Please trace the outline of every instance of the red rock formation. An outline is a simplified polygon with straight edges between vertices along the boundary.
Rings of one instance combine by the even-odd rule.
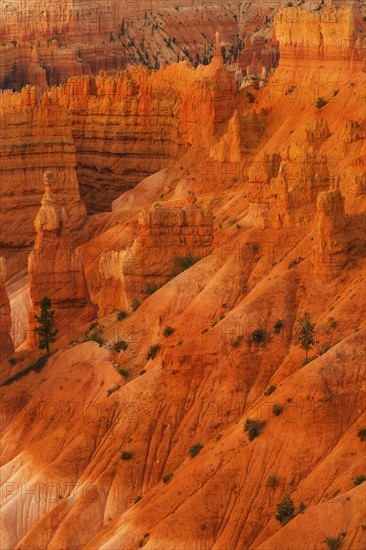
[[[9,355],[14,351],[14,346],[10,335],[11,327],[11,320],[9,299],[5,288],[6,274],[5,259],[0,256],[0,360]]]
[[[317,200],[316,235],[313,247],[313,255],[314,275],[316,280],[323,284],[330,282],[333,278],[337,276],[347,263],[349,243],[346,232],[347,226],[347,217],[345,214],[345,201],[339,189],[339,178],[332,178],[330,190],[320,193]]]
[[[42,200],[42,204],[35,221],[35,227],[37,234],[34,248],[29,257],[28,264],[30,283],[30,291],[33,307],[29,315],[28,337],[27,344],[31,346],[36,344],[36,338],[33,332],[35,324],[34,315],[39,313],[39,305],[42,299],[47,296],[51,301],[56,313],[56,326],[59,331],[59,337],[67,333],[73,340],[73,330],[95,317],[95,308],[91,305],[84,274],[81,255],[73,247],[67,227],[67,218],[65,209],[58,206],[56,198],[50,190],[54,177],[52,172],[46,172],[44,176],[45,192]]]
[[[99,268],[102,275],[102,283],[98,301],[101,317],[117,309],[130,309],[133,300],[141,300],[164,284],[171,277],[190,266],[194,262],[204,257],[212,251],[213,235],[213,217],[210,210],[196,205],[196,198],[192,192],[187,195],[188,204],[183,207],[155,204],[153,208],[142,212],[139,217],[139,224],[138,235],[131,247],[121,251],[114,251],[103,253],[100,259]]]
[[[36,217],[43,190],[41,174],[48,169],[53,169],[55,174],[54,191],[60,204],[64,206],[67,213],[67,221],[69,229],[74,230],[81,227],[85,221],[86,215],[85,207],[80,198],[77,176],[75,171],[76,163],[74,143],[66,110],[61,108],[52,98],[52,94],[44,97],[42,102],[35,88],[27,87],[20,93],[3,93],[0,97],[0,138],[2,145],[1,151],[0,174],[1,185],[0,190],[0,209],[2,221],[1,244],[7,257],[11,255],[13,259],[9,261],[8,276],[12,276],[25,262],[25,256],[20,257],[23,247],[31,247],[35,237],[32,219]]]

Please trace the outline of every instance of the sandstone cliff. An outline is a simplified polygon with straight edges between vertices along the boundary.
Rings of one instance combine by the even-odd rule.
[[[9,299],[5,288],[6,274],[5,259],[0,256],[0,359],[10,355],[14,350],[13,342],[10,335],[11,327],[11,320]]]

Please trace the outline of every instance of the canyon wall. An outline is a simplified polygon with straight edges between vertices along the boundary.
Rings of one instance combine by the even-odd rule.
[[[5,259],[0,256],[0,360],[11,354],[14,350],[13,342],[10,335],[11,329],[11,313],[9,299],[5,288],[6,276],[6,266]]]

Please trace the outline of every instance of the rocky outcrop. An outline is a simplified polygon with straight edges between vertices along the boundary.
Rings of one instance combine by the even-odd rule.
[[[336,277],[345,266],[347,262],[348,255],[349,241],[347,238],[347,218],[345,211],[344,199],[339,189],[339,178],[332,178],[330,189],[320,193],[317,200],[316,235],[313,247],[312,263],[313,261],[315,279],[322,284],[326,284]]]
[[[0,246],[4,248],[4,255],[21,255],[17,266],[10,265],[8,276],[12,276],[24,261],[25,257],[21,252],[23,248],[32,246],[35,236],[33,224],[43,192],[42,174],[45,170],[52,169],[55,175],[53,189],[58,201],[66,210],[68,229],[74,230],[82,226],[86,218],[86,210],[80,198],[78,182],[75,169],[76,165],[75,148],[68,117],[67,111],[59,106],[52,96],[44,96],[42,100],[35,87],[26,87],[19,93],[3,93],[0,97],[0,139],[1,143],[0,162],[0,209],[3,227],[0,238]]]
[[[101,316],[118,309],[130,309],[132,303],[136,300],[140,301],[156,290],[171,278],[211,252],[213,241],[213,216],[210,210],[196,205],[196,198],[191,191],[187,196],[187,204],[183,206],[164,206],[157,203],[150,209],[141,212],[138,221],[139,225],[138,234],[131,247],[121,251],[111,251],[102,254],[99,264],[102,280],[101,288],[98,299],[99,309]]]
[[[5,288],[6,272],[5,259],[0,256],[0,360],[9,355],[14,351],[14,347],[12,339],[10,335],[11,327],[11,315],[9,299]]]
[[[54,179],[52,172],[46,172],[44,176],[45,192],[42,200],[42,204],[35,221],[35,227],[37,235],[34,248],[29,257],[28,266],[30,285],[30,292],[33,308],[29,314],[28,335],[27,344],[35,346],[34,323],[34,315],[38,313],[41,300],[45,297],[49,297],[56,312],[56,325],[59,331],[59,337],[67,333],[71,338],[80,326],[95,317],[95,309],[91,304],[84,274],[81,254],[74,250],[67,226],[67,217],[65,209],[57,204],[56,196],[51,192],[51,185]]]

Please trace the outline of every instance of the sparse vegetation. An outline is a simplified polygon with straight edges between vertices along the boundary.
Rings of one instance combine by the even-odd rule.
[[[194,265],[195,263],[195,261],[193,257],[191,256],[187,256],[185,257],[180,257],[176,258],[176,262],[180,273],[188,269]]]
[[[33,364],[19,372],[14,375],[1,384],[1,386],[7,386],[18,380],[22,378],[32,371],[36,372],[40,372],[46,364],[50,354],[44,354],[39,357]]]
[[[84,342],[93,341],[99,344],[99,346],[102,346],[105,342],[102,336],[103,331],[103,327],[101,326],[97,323],[93,323],[85,334],[84,337]]]
[[[197,444],[192,445],[189,450],[189,454],[190,458],[193,458],[198,455],[201,450],[203,447],[204,446],[199,443],[195,443]]]
[[[157,283],[151,282],[153,283],[148,283],[146,286],[146,293],[149,295],[151,295],[155,293],[160,287]]]
[[[249,103],[254,103],[255,99],[255,97],[251,92],[247,92],[247,94],[246,95]]]
[[[341,546],[342,542],[340,537],[336,538],[332,537],[326,537],[324,541],[327,545],[329,549],[330,550],[338,550]]]
[[[366,428],[363,428],[359,430],[357,434],[361,441],[364,441],[366,438]]]
[[[278,480],[276,476],[274,475],[270,475],[267,480],[267,486],[273,488],[277,486],[278,484]]]
[[[122,387],[119,385],[117,385],[113,387],[108,389],[107,391],[107,395],[108,397],[112,394],[120,389]]]
[[[240,344],[243,339],[243,336],[241,335],[239,335],[231,344],[233,348],[238,348]]]
[[[173,476],[173,473],[167,473],[169,474],[165,474],[162,479],[163,483],[167,484],[168,483],[169,483]]]
[[[132,312],[134,312],[139,308],[141,304],[139,300],[138,299],[134,299],[132,302],[131,307]]]
[[[317,109],[320,109],[327,105],[328,103],[329,102],[324,99],[325,98],[319,97],[317,101],[316,100],[316,105]]]
[[[273,328],[273,332],[276,334],[280,333],[281,330],[283,326],[283,321],[281,320],[277,320],[274,324]]]
[[[114,350],[117,352],[123,351],[127,350],[128,346],[128,344],[125,340],[122,340],[115,342],[114,346]]]
[[[270,385],[266,391],[264,393],[265,396],[269,396],[270,395],[276,390],[276,386],[272,385]]]
[[[248,344],[251,345],[252,343],[256,343],[257,344],[262,343],[265,341],[266,335],[265,331],[262,329],[257,329],[252,332],[250,337],[248,339]]]
[[[272,411],[275,416],[279,416],[283,411],[283,407],[282,406],[278,404],[274,404],[272,408]]]
[[[125,378],[128,378],[130,373],[129,372],[129,371],[123,368],[122,368],[118,370],[119,374]]]
[[[301,349],[304,349],[306,353],[305,362],[309,361],[308,360],[308,351],[316,344],[315,337],[315,323],[311,323],[310,318],[310,312],[305,311],[302,317],[297,320],[298,325],[298,329],[296,337],[296,342],[300,345]]]
[[[301,257],[299,257],[295,260],[291,261],[288,266],[288,269],[291,269],[301,263],[304,259],[304,258],[300,256]]]
[[[151,346],[150,350],[149,350],[146,358],[147,360],[154,359],[161,348],[161,347],[158,343],[157,345]]]
[[[124,320],[127,316],[128,315],[126,311],[122,310],[117,313],[117,320],[120,321]]]
[[[353,478],[354,483],[354,487],[355,486],[361,485],[366,479],[366,476],[362,474]]]
[[[274,515],[275,519],[283,525],[287,524],[290,521],[295,517],[295,508],[293,500],[289,496],[285,496],[281,502],[276,505],[276,514]]]
[[[38,346],[40,350],[46,349],[47,354],[49,354],[50,350],[49,348],[50,344],[56,341],[56,337],[58,333],[58,329],[55,328],[55,310],[51,309],[52,305],[51,301],[48,297],[44,297],[40,303],[40,307],[41,311],[40,316],[34,315],[38,325],[33,329],[38,338]]]
[[[174,333],[174,328],[170,326],[166,326],[163,332],[164,337],[167,337]]]
[[[10,357],[8,361],[10,365],[14,366],[15,365],[17,364],[17,359],[14,357]]]
[[[244,429],[248,434],[249,440],[251,441],[258,437],[263,429],[266,423],[264,420],[256,420],[248,418],[247,418],[245,422]]]
[[[134,502],[134,504],[138,503],[142,498],[142,496],[140,495],[138,496],[137,496]]]
[[[121,458],[123,461],[127,461],[132,459],[133,457],[133,453],[128,451],[124,451],[121,456]]]

